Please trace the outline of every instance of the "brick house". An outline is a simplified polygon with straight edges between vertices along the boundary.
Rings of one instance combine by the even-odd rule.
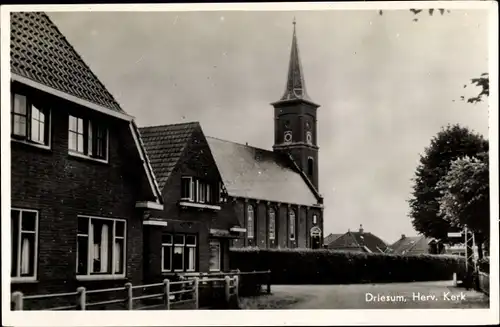
[[[146,218],[155,223],[144,227],[144,267],[147,278],[151,280],[159,280],[169,275],[193,272],[224,271],[229,269],[228,255],[230,240],[238,236],[242,229],[235,216],[233,208],[224,201],[225,197],[221,191],[222,180],[201,127],[197,122],[140,128],[140,132],[164,199],[164,211],[146,211]]]
[[[216,258],[215,254],[210,256],[207,247],[212,246],[215,252],[220,248],[224,258],[229,246],[242,247],[246,246],[269,247],[301,247],[320,248],[323,240],[323,200],[318,191],[318,157],[316,112],[319,105],[312,102],[306,92],[299,56],[294,23],[294,28],[286,89],[281,99],[274,103],[275,139],[272,151],[205,136],[198,123],[157,126],[142,128],[141,133],[155,173],[158,178],[165,202],[163,214],[156,212],[154,218],[164,221],[163,232],[169,235],[194,233],[199,246],[197,252],[198,260],[190,269],[214,269],[208,257]],[[160,232],[151,227],[149,231],[155,235],[147,238],[151,240],[149,256],[150,267],[160,267]],[[206,185],[210,188],[210,196],[199,193],[200,185]],[[172,244],[169,236],[165,236],[165,244]],[[223,258],[221,267],[228,267]],[[170,264],[169,258],[162,266]]]
[[[335,234],[330,234],[324,239],[329,241],[324,244],[325,248],[334,250],[343,251],[363,252],[372,253],[385,253],[388,247],[386,243],[381,239],[375,235],[364,230],[361,224],[358,232],[354,232],[349,230],[347,233],[341,235]]]
[[[39,294],[75,291],[78,286],[85,286],[89,289],[122,285],[127,281],[137,284],[143,282],[143,226],[151,222],[143,219],[144,210],[163,209],[161,195],[132,117],[127,115],[46,14],[39,12],[19,12],[11,14],[11,250],[11,290]]]
[[[422,235],[416,236],[407,236],[402,234],[400,239],[391,245],[389,247],[386,252],[388,253],[404,255],[427,254],[441,254],[445,252],[445,247],[439,242],[432,238],[428,238]]]

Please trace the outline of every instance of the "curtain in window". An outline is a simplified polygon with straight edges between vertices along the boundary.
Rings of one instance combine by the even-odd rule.
[[[100,260],[101,258],[100,272],[103,273],[108,272],[108,260],[109,238],[109,229],[108,225],[104,224],[102,226],[101,233]]]
[[[122,262],[122,254],[121,256],[122,250],[121,245],[119,241],[117,240],[116,239],[115,246],[115,272],[121,272]]]
[[[89,255],[89,259],[91,263],[90,271],[95,273],[96,269],[95,260],[98,260],[99,256],[99,249],[98,244],[94,244],[94,224],[92,223],[90,224],[89,237],[89,243],[91,247],[91,249]]]
[[[24,238],[22,243],[21,258],[21,273],[22,275],[27,274],[29,274],[30,254],[30,243],[28,239]]]

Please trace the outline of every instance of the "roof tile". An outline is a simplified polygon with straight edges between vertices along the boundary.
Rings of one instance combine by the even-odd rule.
[[[11,17],[11,43],[10,47],[11,61],[11,72],[19,75],[60,91],[118,112],[124,113],[117,102],[82,59],[76,51],[46,14],[42,12],[12,12]]]

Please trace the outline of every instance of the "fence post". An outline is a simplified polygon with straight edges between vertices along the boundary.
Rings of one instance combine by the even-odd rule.
[[[456,288],[457,284],[457,273],[453,273],[453,286],[455,286]]]
[[[163,283],[164,283],[165,308],[166,310],[170,310],[170,283],[169,279],[164,279]]]
[[[225,297],[226,303],[229,303],[230,299],[230,283],[231,279],[230,277],[226,275],[224,278],[225,282]]]
[[[270,294],[271,292],[271,272],[272,271],[268,270],[267,288],[267,293]]]
[[[18,311],[22,311],[23,309],[23,293],[18,291],[17,291],[12,294],[12,300],[14,303],[14,309],[12,310]]]
[[[234,280],[235,294],[238,299],[239,297],[239,276],[237,275],[234,276]]]
[[[194,279],[194,295],[195,305],[195,309],[199,309],[199,279],[200,278],[196,277]]]
[[[127,291],[127,310],[133,310],[133,290],[132,285],[131,283],[127,283],[125,284],[125,288]]]
[[[78,296],[78,305],[81,311],[82,310],[86,310],[86,288],[84,287],[79,287],[77,288]]]

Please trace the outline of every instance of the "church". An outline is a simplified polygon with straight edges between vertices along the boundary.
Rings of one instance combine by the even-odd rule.
[[[275,132],[273,150],[268,150],[206,136],[198,122],[152,126],[140,128],[140,134],[163,196],[164,210],[147,213],[145,219],[159,223],[145,228],[145,269],[162,266],[163,275],[170,271],[218,271],[228,269],[228,256],[230,247],[287,248],[321,248],[323,243],[323,199],[319,192],[317,113],[319,106],[307,95],[297,41],[296,30],[294,21],[293,33],[285,91],[279,100],[271,104],[269,119],[273,119]],[[181,255],[162,248],[175,247],[171,240],[187,240],[191,234],[192,247],[198,249],[198,253],[189,254],[183,261]],[[156,269],[146,276],[154,277],[160,272]]]

